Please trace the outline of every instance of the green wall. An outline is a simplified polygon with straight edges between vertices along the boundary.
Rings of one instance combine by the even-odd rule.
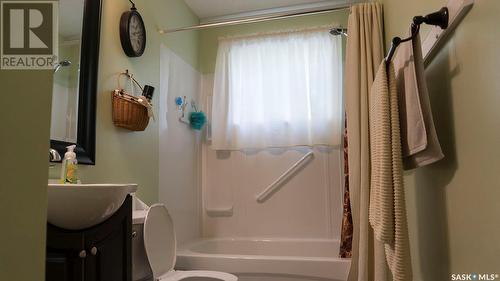
[[[3,241],[0,251],[0,280],[30,281],[44,280],[45,254],[45,237],[47,194],[47,175],[51,102],[52,84],[52,70],[28,70],[24,71],[0,70],[1,99],[0,107],[0,219],[2,226],[0,233],[0,241]]]
[[[112,122],[111,107],[111,91],[117,87],[117,74],[127,69],[133,73],[135,78],[142,84],[147,84],[155,87],[155,95],[153,101],[155,108],[155,113],[158,114],[158,103],[160,92],[159,76],[160,64],[159,58],[160,50],[160,44],[163,43],[196,68],[198,60],[198,33],[194,31],[188,32],[181,32],[170,35],[162,35],[157,32],[158,27],[169,28],[188,25],[198,24],[199,20],[190,10],[182,0],[142,0],[134,1],[145,22],[147,30],[147,45],[144,55],[138,58],[128,58],[122,50],[119,35],[119,20],[122,13],[130,9],[129,1],[113,0],[103,0],[99,70],[97,116],[96,145],[96,166],[90,166],[80,165],[80,176],[83,182],[90,183],[118,183],[131,182],[139,184],[138,196],[148,203],[158,202],[158,178],[159,174],[158,143],[158,121],[151,120],[147,129],[143,132],[134,132],[115,127]],[[50,177],[59,177],[59,166],[50,170]],[[126,83],[122,76],[122,86]]]
[[[413,268],[415,281],[434,281],[450,280],[449,273],[500,273],[500,205],[498,201],[500,197],[500,109],[500,71],[498,67],[500,39],[499,19],[500,1],[476,0],[474,6],[427,68],[426,73],[436,127],[446,158],[440,162],[407,174],[405,178]],[[384,6],[386,43],[394,36],[407,34],[409,23],[414,15],[430,13],[446,4],[445,0],[406,1],[398,0],[383,0]]]
[[[47,191],[47,175],[49,139],[52,88],[53,78],[51,70],[0,70],[0,93],[2,97],[0,105],[0,219],[2,226],[0,233],[0,240],[2,244],[0,251],[0,280],[31,281],[44,280],[45,256],[45,242]]]
[[[316,26],[329,25],[333,27],[341,26],[346,27],[347,25],[348,10],[342,10],[324,14],[311,16],[305,16],[281,20],[249,24],[222,27],[205,29],[200,32],[199,51],[199,68],[201,72],[205,74],[214,72],[218,45],[218,37],[241,35],[292,29],[298,29]]]

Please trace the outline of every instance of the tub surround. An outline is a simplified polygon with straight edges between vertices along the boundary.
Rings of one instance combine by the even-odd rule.
[[[160,74],[162,78],[160,82],[159,93],[159,116],[158,120],[159,132],[159,202],[167,206],[176,226],[176,232],[177,238],[180,242],[191,241],[200,237],[200,218],[199,155],[201,140],[201,133],[191,129],[189,125],[178,121],[180,114],[174,101],[177,96],[185,96],[188,103],[194,101],[199,105],[199,85],[200,73],[184,59],[170,49],[165,44],[160,47]]]
[[[208,238],[246,237],[339,239],[341,224],[342,202],[341,150],[337,148],[329,149],[322,147],[313,148],[315,157],[286,182],[265,202],[257,202],[254,198],[294,163],[308,152],[310,148],[275,149],[247,152],[238,151],[226,152],[215,151],[205,141],[202,145],[202,208],[202,236]],[[201,84],[201,99],[205,105],[213,94],[214,71],[219,37],[242,36],[266,32],[300,29],[329,25],[334,26],[347,26],[348,10],[343,10],[324,14],[258,23],[212,28],[200,31],[199,65],[202,73]],[[205,110],[210,117],[210,107],[206,105]]]

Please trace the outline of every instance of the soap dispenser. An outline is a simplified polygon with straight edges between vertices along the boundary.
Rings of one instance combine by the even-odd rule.
[[[76,152],[75,154],[74,150],[76,147],[76,145],[71,145],[67,147],[67,152],[65,153],[64,158],[62,162],[61,177],[61,182],[64,183],[74,184],[78,183],[77,170],[77,165]]]

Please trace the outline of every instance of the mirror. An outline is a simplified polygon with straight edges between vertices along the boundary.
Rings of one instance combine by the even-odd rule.
[[[57,62],[54,66],[54,76],[50,135],[51,139],[73,143],[77,143],[77,121],[79,72],[80,58],[81,37],[83,22],[83,0],[67,0],[63,1],[59,1],[59,41]]]
[[[58,56],[54,65],[54,77],[51,120],[51,147],[57,150],[62,155],[66,152],[66,146],[73,144],[77,145],[76,151],[79,164],[95,164],[95,115],[99,46],[101,2],[92,0],[65,0],[59,2],[59,37]]]

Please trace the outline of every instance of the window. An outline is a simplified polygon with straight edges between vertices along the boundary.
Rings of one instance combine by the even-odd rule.
[[[212,113],[212,148],[219,150],[236,150],[248,148],[258,148],[323,145],[337,146],[341,143],[342,113],[342,37],[330,35],[327,29],[317,29],[291,32],[220,39],[215,74]]]

